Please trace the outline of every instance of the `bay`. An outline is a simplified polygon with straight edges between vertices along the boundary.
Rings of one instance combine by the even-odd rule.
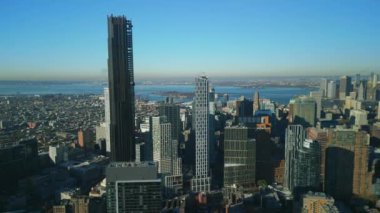
[[[103,82],[90,82],[46,81],[0,81],[0,95],[35,95],[58,94],[76,94],[80,95],[87,94],[103,94],[103,91],[107,84]],[[288,103],[291,98],[301,95],[308,95],[310,91],[316,90],[312,88],[296,87],[273,87],[251,88],[232,86],[224,86],[214,85],[215,91],[218,95],[228,94],[231,99],[235,99],[241,96],[245,96],[247,98],[252,99],[253,95],[257,89],[260,93],[260,97],[272,100],[279,103],[284,104]],[[145,85],[137,84],[135,87],[135,92],[137,97],[149,100],[158,101],[165,99],[165,94],[174,92],[190,94],[194,92],[195,86],[190,84],[184,85]],[[191,101],[191,97],[180,99],[176,101],[183,102]]]

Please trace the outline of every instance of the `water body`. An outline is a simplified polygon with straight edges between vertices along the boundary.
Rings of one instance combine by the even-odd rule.
[[[76,94],[80,95],[85,94],[103,94],[103,88],[107,86],[104,82],[51,82],[53,81],[45,82],[38,82],[32,81],[28,82],[0,81],[0,95],[35,95],[58,94]],[[260,97],[270,99],[279,103],[285,104],[289,102],[289,100],[295,96],[302,95],[308,95],[310,91],[316,90],[311,88],[289,87],[266,87],[255,89],[257,88],[245,88],[233,86],[222,86],[214,85],[215,92],[219,94],[229,94],[230,99],[235,99],[243,95],[244,96],[251,99],[257,89],[260,93]],[[164,100],[162,93],[168,92],[193,93],[195,88],[195,85],[136,85],[135,90],[136,96],[150,100]],[[189,98],[178,100],[182,102],[190,101],[192,99]]]

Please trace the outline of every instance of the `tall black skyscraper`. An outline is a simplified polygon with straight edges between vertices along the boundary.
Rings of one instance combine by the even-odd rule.
[[[108,17],[108,61],[110,114],[110,136],[112,161],[135,161],[135,156],[134,129],[135,107],[134,82],[133,65],[132,31],[132,23],[123,16],[114,17],[112,15]]]

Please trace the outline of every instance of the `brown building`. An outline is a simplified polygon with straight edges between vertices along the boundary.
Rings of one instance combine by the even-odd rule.
[[[301,212],[307,213],[311,212],[326,213],[337,213],[339,212],[337,208],[334,204],[334,199],[330,197],[328,197],[323,193],[314,193],[310,192],[302,196],[302,210]]]
[[[327,193],[338,199],[350,199],[352,195],[361,196],[369,195],[371,192],[372,173],[368,169],[368,164],[369,136],[370,135],[363,131],[356,131],[352,129],[330,129],[328,136],[328,145],[326,151],[325,188]]]
[[[53,213],[66,213],[66,209],[65,205],[57,205],[53,206]]]
[[[274,181],[278,184],[282,185],[284,181],[285,162],[285,160],[283,159],[281,160],[280,160],[276,162],[275,161],[274,174]]]
[[[307,129],[307,138],[317,141],[319,144],[321,149],[320,174],[321,188],[323,192],[325,189],[324,183],[325,177],[325,167],[326,155],[326,151],[328,143],[328,133],[327,129],[319,129],[312,127]]]
[[[90,201],[89,197],[85,196],[76,196],[78,197],[73,197],[71,200],[73,204],[73,213],[89,213]]]
[[[94,135],[92,131],[88,129],[82,130],[81,128],[78,132],[78,144],[80,148],[90,149],[93,148],[94,144]]]

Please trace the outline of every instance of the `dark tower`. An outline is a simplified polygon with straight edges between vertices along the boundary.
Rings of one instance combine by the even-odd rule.
[[[132,23],[123,16],[114,17],[112,15],[108,17],[108,69],[110,109],[110,136],[112,161],[135,161],[134,125],[135,111],[134,80],[133,69],[132,27]]]

